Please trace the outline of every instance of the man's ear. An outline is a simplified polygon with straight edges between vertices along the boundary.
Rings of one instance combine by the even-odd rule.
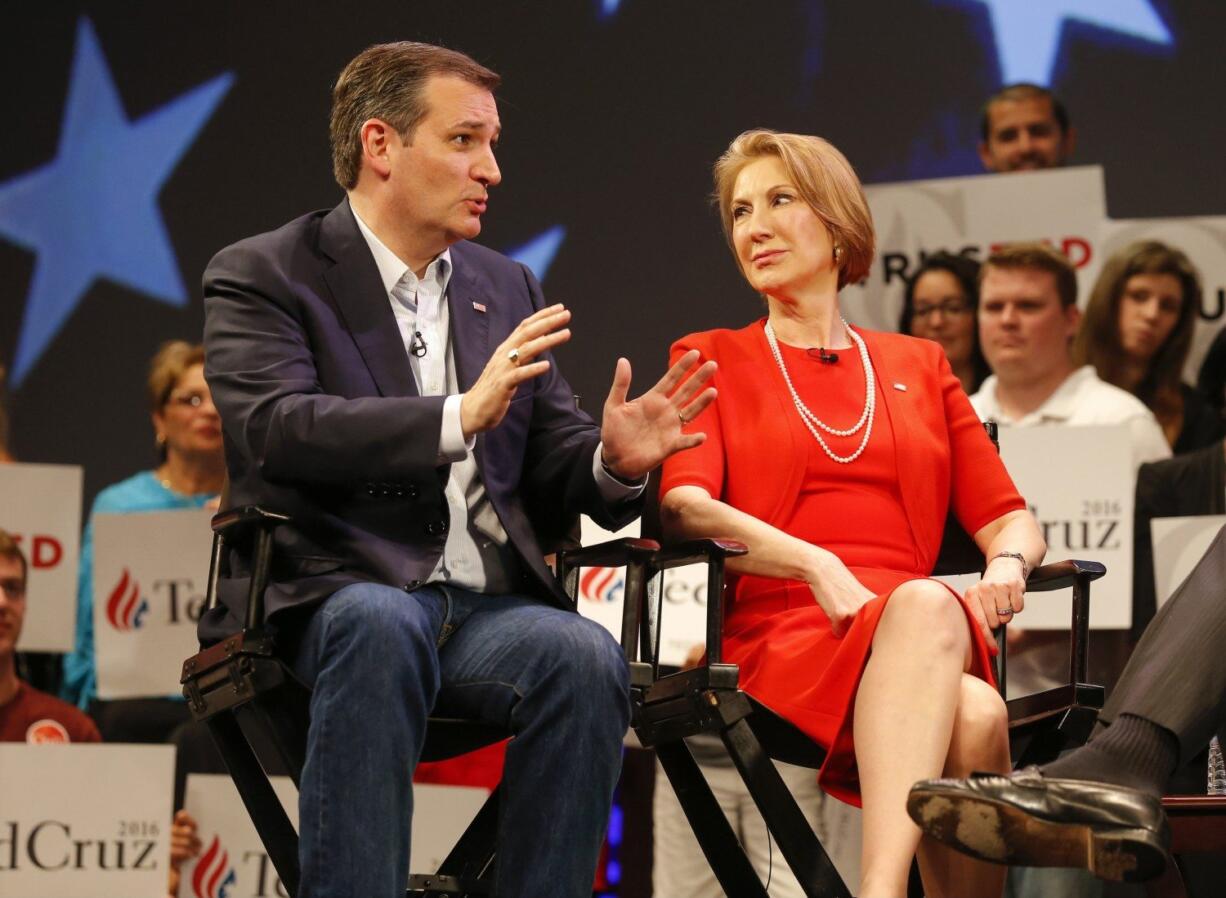
[[[1076,302],[1064,308],[1064,310],[1070,338],[1075,336],[1081,324],[1082,317],[1082,313]]]
[[[390,153],[393,141],[399,141],[399,136],[395,129],[381,119],[371,118],[362,124],[359,134],[363,152],[363,163],[382,178],[387,178],[391,171]]]
[[[978,154],[985,171],[990,172],[995,172],[993,160],[988,148],[987,142],[982,141],[977,144]]]

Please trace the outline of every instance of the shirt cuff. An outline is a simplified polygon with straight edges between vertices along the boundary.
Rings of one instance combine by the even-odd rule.
[[[607,470],[602,461],[602,452],[603,442],[597,445],[593,458],[593,474],[600,494],[605,503],[611,505],[638,497],[644,491],[647,480],[646,476],[635,483],[629,483],[620,479]]]
[[[464,394],[455,394],[447,397],[443,406],[442,421],[438,452],[438,464],[456,463],[465,459],[475,446],[475,435],[466,440],[463,433],[461,418],[461,404]]]

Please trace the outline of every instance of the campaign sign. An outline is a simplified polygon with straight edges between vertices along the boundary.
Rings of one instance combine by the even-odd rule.
[[[1054,425],[1022,428],[1002,427],[1000,432],[1001,454],[1010,475],[1038,521],[1048,548],[1045,563],[1073,558],[1104,563],[1107,575],[1094,583],[1091,592],[1090,627],[1103,629],[1128,628],[1132,621],[1133,513],[1135,480],[1129,430],[1126,425],[1074,427]],[[1016,618],[1017,626],[1032,629],[1069,629],[1071,618],[1070,593],[1037,593],[1027,597],[1025,611]]]
[[[707,567],[701,564],[678,568],[665,572],[661,582],[649,583],[648,600],[653,604],[657,599],[656,589],[663,589],[661,607],[660,659],[662,664],[681,666],[693,647],[705,643]],[[625,568],[590,567],[581,569],[579,577],[578,608],[582,615],[602,625],[620,642],[621,637],[625,579]],[[583,545],[588,546],[619,538],[639,536],[639,521],[634,522],[616,533],[605,530],[583,515],[581,536]]]
[[[74,646],[77,580],[82,500],[82,468],[77,466],[30,464],[0,464],[0,526],[17,540],[28,561],[27,608],[19,647],[25,651],[69,652]]]
[[[1210,344],[1221,328],[1226,310],[1226,216],[1204,217],[1123,220],[1107,222],[1104,227],[1101,258],[1105,260],[1130,244],[1142,240],[1157,240],[1183,251],[1201,274],[1203,293],[1190,352],[1184,368],[1184,378],[1190,383],[1196,383],[1199,370]]]
[[[210,559],[212,511],[201,509],[96,515],[94,519],[93,612],[98,694],[103,699],[167,696],[179,692],[178,682],[183,661],[198,651],[196,628],[204,600]]]
[[[164,898],[168,882],[169,829],[172,818],[174,747],[157,745],[32,745],[0,743],[0,896],[19,898]]]
[[[1214,539],[1226,523],[1226,515],[1202,515],[1151,519],[1151,529],[1156,603],[1159,608],[1168,600],[1206,553]]]
[[[178,898],[289,898],[229,776],[190,774],[187,779],[184,807],[196,820],[202,847],[199,856],[183,865]],[[411,867],[418,872],[434,872],[439,866],[487,799],[489,791],[477,787],[413,784],[414,805]],[[271,777],[272,786],[295,827],[298,820],[297,792],[290,777]],[[369,825],[378,826],[380,822],[372,820]]]
[[[853,322],[877,330],[896,331],[906,279],[926,256],[941,250],[985,260],[995,246],[1012,241],[1046,240],[1064,252],[1078,271],[1083,296],[1088,290],[1100,262],[1098,245],[1106,208],[1102,168],[1090,166],[1032,172],[970,176],[866,186],[865,191],[872,213],[877,237],[877,257],[864,285],[847,290],[842,307]]]

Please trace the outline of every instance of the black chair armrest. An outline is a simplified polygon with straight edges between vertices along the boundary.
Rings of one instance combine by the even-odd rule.
[[[625,565],[630,559],[647,559],[661,547],[653,540],[627,537],[603,542],[590,546],[583,546],[565,550],[559,554],[559,576],[564,576],[562,572],[588,566],[612,567]]]
[[[705,563],[717,558],[722,559],[748,554],[748,548],[743,544],[733,540],[701,538],[671,544],[659,550],[653,559],[653,567],[658,571],[699,563]]]
[[[218,584],[224,559],[224,544],[248,540],[254,533],[255,543],[252,552],[252,569],[249,584],[245,629],[255,632],[263,626],[263,595],[267,582],[271,563],[274,531],[280,525],[291,521],[290,516],[257,506],[248,505],[236,507],[214,515],[211,521],[214,539],[204,611],[212,610],[218,603]]]
[[[1072,559],[1043,565],[1033,570],[1027,578],[1027,592],[1043,592],[1071,588],[1078,578],[1084,578],[1084,582],[1090,582],[1104,576],[1106,572],[1105,566],[1097,562]]]

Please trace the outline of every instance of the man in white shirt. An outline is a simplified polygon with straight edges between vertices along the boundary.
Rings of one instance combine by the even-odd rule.
[[[1135,466],[1170,456],[1170,448],[1153,414],[1136,397],[1099,379],[1092,366],[1075,366],[1070,347],[1081,319],[1076,303],[1077,281],[1071,265],[1062,254],[1043,243],[1018,243],[1000,249],[991,255],[981,270],[979,314],[980,344],[993,373],[970,399],[981,420],[997,422],[1002,428],[1060,424],[1071,426],[1126,424],[1130,431]]]
[[[1153,414],[1134,396],[1101,380],[1091,366],[1076,367],[1070,348],[1080,322],[1075,271],[1064,255],[1043,243],[1017,243],[1000,248],[989,257],[980,272],[979,334],[982,350],[994,373],[970,399],[982,421],[995,421],[1000,427],[1071,426],[1126,424],[1130,430],[1134,469],[1145,462],[1170,457],[1170,448]],[[1023,631],[1022,626],[1009,627],[1009,695],[1025,695],[1058,686],[1067,679],[1068,631]],[[1089,898],[1102,890],[1088,874],[1027,870],[1011,873],[1008,893],[1019,898],[1059,893]],[[1091,659],[1113,678],[1125,662],[1127,631],[1094,633]]]

